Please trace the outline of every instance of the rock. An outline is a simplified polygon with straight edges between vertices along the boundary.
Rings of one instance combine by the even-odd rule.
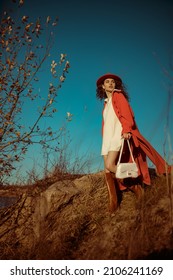
[[[34,188],[20,195],[18,202],[7,209],[1,209],[0,214],[1,218],[0,231],[0,253],[1,259],[99,259],[135,259],[146,258],[161,252],[169,250],[169,257],[173,249],[172,228],[171,198],[167,193],[166,178],[160,178],[154,177],[152,180],[152,187],[145,188],[145,193],[143,199],[140,203],[136,201],[134,194],[131,192],[124,192],[121,206],[115,214],[111,215],[108,210],[108,194],[104,179],[103,172],[86,175],[80,178],[71,180],[60,180],[46,189],[42,188],[38,189]]]

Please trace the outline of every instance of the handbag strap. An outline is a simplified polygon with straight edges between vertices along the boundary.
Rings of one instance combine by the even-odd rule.
[[[119,164],[121,160],[123,148],[124,146],[124,140],[125,140],[123,137],[122,141],[122,145],[121,146],[119,158],[117,164]],[[130,139],[126,139],[126,140],[128,144],[129,149],[131,157],[133,162],[135,162],[134,159],[130,145],[129,140]]]

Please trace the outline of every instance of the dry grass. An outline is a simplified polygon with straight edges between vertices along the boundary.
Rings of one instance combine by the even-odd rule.
[[[145,187],[145,192],[142,202],[138,203],[132,192],[124,192],[121,206],[115,214],[110,215],[108,209],[108,196],[103,174],[101,171],[99,174],[86,175],[80,178],[64,178],[64,180],[60,180],[49,187],[34,188],[21,196],[17,204],[5,210],[1,210],[0,243],[0,253],[1,259],[73,259],[77,260],[82,259],[130,259],[173,258],[172,210],[172,186],[167,184],[166,177],[152,177],[152,187]]]

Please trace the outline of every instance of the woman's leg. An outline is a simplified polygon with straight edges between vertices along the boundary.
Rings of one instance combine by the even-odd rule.
[[[118,206],[118,201],[117,194],[115,186],[115,176],[116,175],[112,176],[111,172],[115,173],[116,171],[116,167],[115,163],[118,155],[118,152],[114,152],[112,151],[107,154],[109,155],[104,156],[105,174],[105,178],[108,190],[109,195],[110,207],[109,205],[110,211],[111,212],[113,212],[117,210]]]
[[[104,156],[104,161],[105,171],[107,172],[111,172],[116,173],[116,163],[118,158],[119,152],[117,151],[110,151],[109,150],[108,155]]]
[[[135,195],[138,201],[140,201],[142,198],[144,194],[144,191],[141,185],[139,184],[135,185],[134,185],[128,188],[135,194]]]

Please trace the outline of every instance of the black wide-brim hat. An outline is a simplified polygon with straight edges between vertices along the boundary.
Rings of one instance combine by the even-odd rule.
[[[122,81],[120,77],[116,75],[109,73],[108,73],[104,75],[99,78],[96,83],[97,85],[98,86],[103,83],[105,79],[111,78],[115,80],[116,81],[117,80],[122,83]]]

